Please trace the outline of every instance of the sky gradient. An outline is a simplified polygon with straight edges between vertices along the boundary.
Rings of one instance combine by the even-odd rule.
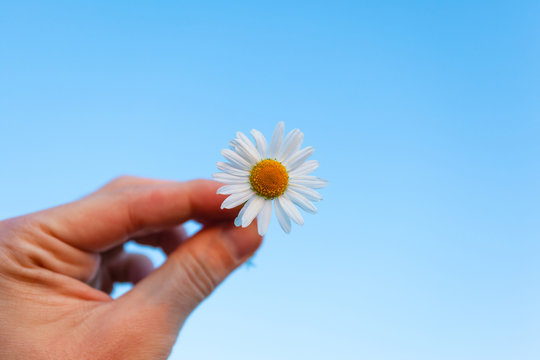
[[[539,359],[540,350],[540,4],[530,1],[368,1],[179,2],[175,1],[0,2],[0,218],[12,217],[77,199],[121,174],[182,180],[211,177],[222,150],[237,132],[256,128],[269,136],[278,121],[285,121],[287,131],[297,127],[305,133],[304,144],[314,146],[321,165],[315,174],[330,181],[317,215],[305,214],[305,225],[285,236],[274,218],[253,266],[239,268],[187,321],[170,359],[459,360]],[[160,252],[130,244],[128,249],[149,254],[157,266],[164,260]],[[123,285],[114,290],[117,296],[129,288]]]

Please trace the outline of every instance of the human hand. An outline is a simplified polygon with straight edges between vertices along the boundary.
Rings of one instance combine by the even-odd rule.
[[[255,223],[245,229],[233,227],[232,222],[238,210],[219,210],[224,197],[215,193],[220,184],[212,181],[198,180],[184,183],[128,177],[121,177],[81,200],[54,208],[0,222],[0,359],[166,359],[185,320],[197,305],[207,297],[224,278],[253,254],[261,242]],[[154,271],[150,260],[144,256],[123,252],[122,245],[129,239],[145,244],[162,248],[168,257],[165,263]],[[114,300],[108,295],[115,281],[137,283],[131,291]],[[180,224],[192,218],[203,225],[203,229],[189,239]]]

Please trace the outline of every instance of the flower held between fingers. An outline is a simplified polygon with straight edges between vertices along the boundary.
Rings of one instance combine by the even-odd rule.
[[[287,234],[291,229],[291,220],[300,225],[303,225],[303,218],[297,207],[311,213],[316,213],[317,209],[312,202],[322,200],[321,195],[313,189],[325,187],[328,182],[317,177],[308,175],[318,168],[318,162],[314,160],[306,160],[314,153],[314,148],[310,146],[300,149],[304,135],[300,130],[294,129],[283,138],[284,132],[284,122],[279,122],[275,130],[269,146],[263,134],[256,130],[251,130],[255,145],[244,133],[238,132],[236,138],[230,142],[230,149],[222,149],[222,155],[227,159],[228,163],[218,162],[216,167],[223,172],[214,174],[215,179],[226,184],[217,191],[218,194],[230,195],[224,201],[221,207],[229,209],[244,204],[235,221],[236,226],[248,227],[257,216],[259,234],[264,235],[267,230],[271,217],[273,201],[278,223]]]

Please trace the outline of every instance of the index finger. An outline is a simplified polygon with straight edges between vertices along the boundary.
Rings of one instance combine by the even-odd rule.
[[[153,231],[177,225],[191,219],[204,223],[209,223],[233,219],[239,213],[237,209],[221,210],[220,206],[225,196],[215,194],[216,190],[223,184],[210,180],[195,180],[186,182],[151,182],[147,184],[136,183],[119,187],[104,188],[80,200],[47,210],[37,214],[41,227],[50,234],[82,250],[100,252],[120,244],[132,236],[139,234],[143,231]]]

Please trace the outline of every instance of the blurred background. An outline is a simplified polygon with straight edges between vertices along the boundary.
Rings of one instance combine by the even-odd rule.
[[[269,136],[278,121],[285,121],[287,129],[301,128],[321,165],[315,174],[330,181],[317,215],[306,215],[306,224],[285,236],[274,219],[252,267],[240,267],[187,321],[170,359],[403,359],[420,360],[539,359],[540,351],[540,3],[533,1],[196,1],[0,1],[0,218],[12,217],[77,199],[121,174],[182,180],[210,177],[234,132],[257,128]],[[128,249],[149,254],[157,266],[165,259],[159,251],[130,244]],[[130,289],[128,285],[118,285],[115,297]]]

